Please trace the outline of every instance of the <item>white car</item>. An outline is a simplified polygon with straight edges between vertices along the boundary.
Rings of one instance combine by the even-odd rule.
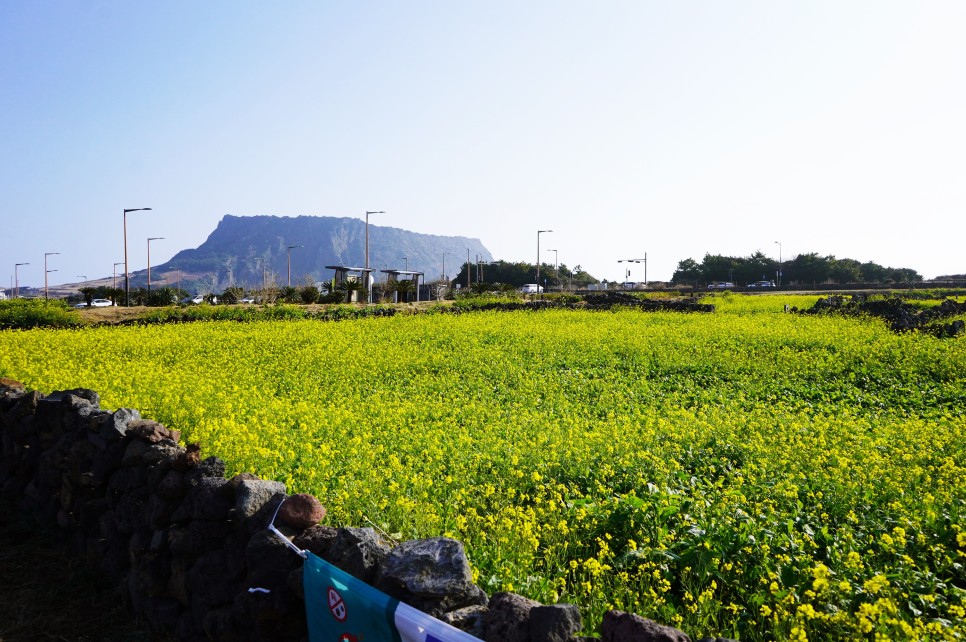
[[[86,302],[82,302],[74,305],[75,308],[100,307],[110,307],[114,305],[113,302],[107,299],[93,299],[89,306]]]
[[[543,287],[536,284],[525,284],[520,288],[520,292],[526,294],[530,294],[539,293],[543,292]]]

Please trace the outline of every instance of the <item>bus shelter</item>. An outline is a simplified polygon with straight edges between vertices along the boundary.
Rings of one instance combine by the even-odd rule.
[[[368,292],[372,284],[371,282],[373,269],[369,268],[336,265],[324,267],[335,271],[331,284],[334,289],[341,289],[346,284],[358,284],[358,287],[346,287],[347,295],[347,302],[365,302],[361,299],[367,298],[361,293]]]
[[[415,271],[403,270],[387,269],[381,271],[387,275],[387,291],[393,292],[393,303],[399,303],[418,302],[420,299],[419,295],[420,279],[424,279],[424,273]]]

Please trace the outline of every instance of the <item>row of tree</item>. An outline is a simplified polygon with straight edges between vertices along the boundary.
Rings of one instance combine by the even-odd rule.
[[[489,289],[498,289],[502,286],[514,289],[537,282],[536,265],[524,262],[501,261],[482,263],[464,262],[458,274],[450,283],[454,288],[457,284],[464,288],[469,283],[472,290],[477,284],[487,284],[493,287]],[[544,263],[540,267],[539,285],[543,286],[547,291],[564,289],[583,288],[592,283],[596,283],[597,279],[577,265],[572,268],[563,263],[556,265]]]
[[[673,283],[681,285],[702,285],[713,282],[728,281],[741,285],[766,280],[791,285],[814,285],[826,283],[905,283],[921,281],[923,277],[913,269],[885,267],[873,262],[862,262],[849,258],[839,259],[831,255],[821,256],[816,253],[801,254],[787,261],[780,263],[759,251],[747,257],[735,257],[706,254],[701,264],[690,258],[680,261],[672,277]]]

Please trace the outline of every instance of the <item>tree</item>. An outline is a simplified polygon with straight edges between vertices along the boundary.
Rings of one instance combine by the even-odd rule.
[[[98,288],[90,286],[79,288],[79,292],[83,295],[84,300],[89,307],[93,298],[97,298],[96,295]]]
[[[700,282],[704,280],[702,267],[692,258],[688,258],[679,262],[678,266],[672,276],[672,282],[678,284],[696,285]]]
[[[221,296],[221,301],[225,304],[237,304],[240,299],[244,296],[244,292],[242,288],[237,286],[233,286],[225,289]]]
[[[861,269],[861,264],[857,261],[853,259],[845,259],[837,260],[833,257],[829,257],[829,262],[828,277],[836,282],[841,284],[858,282],[862,280]]]
[[[321,294],[319,289],[314,285],[305,285],[300,291],[301,300],[305,304],[311,304],[316,303],[319,301]]]

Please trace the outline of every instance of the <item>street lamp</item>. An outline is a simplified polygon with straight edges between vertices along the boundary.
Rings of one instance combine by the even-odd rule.
[[[302,245],[293,245],[288,247],[288,287],[291,287],[291,250],[296,248],[300,248],[305,247]]]
[[[117,288],[116,280],[117,278],[117,269],[116,269],[118,265],[122,265],[125,263],[123,262],[115,262],[114,265],[113,263],[114,267],[113,284],[112,289],[116,290]]]
[[[262,280],[261,290],[265,291],[264,290],[266,286],[265,269],[265,262],[264,258],[255,257],[256,269],[258,265],[261,262]]]
[[[130,291],[128,254],[127,247],[126,220],[126,215],[130,212],[151,210],[153,208],[130,208],[128,209],[123,209],[124,237],[124,253],[125,275],[125,305],[130,307],[130,299],[129,295]]]
[[[30,265],[29,261],[22,263],[15,263],[15,298],[19,298],[19,276],[18,272],[19,266],[26,265]]]
[[[550,233],[554,230],[537,230],[537,257],[536,274],[536,278],[537,292],[540,293],[540,235],[543,233]]]
[[[647,254],[645,251],[643,259],[630,259],[618,260],[619,263],[626,262],[640,263],[644,263],[644,287],[647,288]],[[631,271],[627,270],[627,275],[628,277]]]
[[[548,249],[547,252],[554,252],[555,256],[555,260],[554,264],[555,268],[555,279],[558,283],[559,287],[559,278],[558,255],[558,249]],[[562,292],[562,287],[561,290]]]
[[[779,245],[779,267],[777,275],[777,284],[779,288],[781,286],[782,268],[783,267],[782,260],[782,243],[778,241],[773,242]]]
[[[49,252],[45,254],[45,300],[49,298],[48,293],[48,282],[47,275],[49,272],[58,271],[56,270],[47,270],[47,257],[51,255],[56,255],[60,252]]]
[[[150,248],[150,244],[152,240],[162,240],[166,237],[148,237],[147,240],[147,277],[148,281],[147,290],[149,296],[150,296],[151,284],[151,269]]]
[[[409,272],[408,271],[408,256],[404,256],[406,257],[399,257],[405,261],[405,271]]]
[[[366,211],[365,230],[365,272],[366,286],[368,293],[368,303],[372,303],[370,283],[368,283],[369,277],[369,215],[385,213],[385,211]]]

